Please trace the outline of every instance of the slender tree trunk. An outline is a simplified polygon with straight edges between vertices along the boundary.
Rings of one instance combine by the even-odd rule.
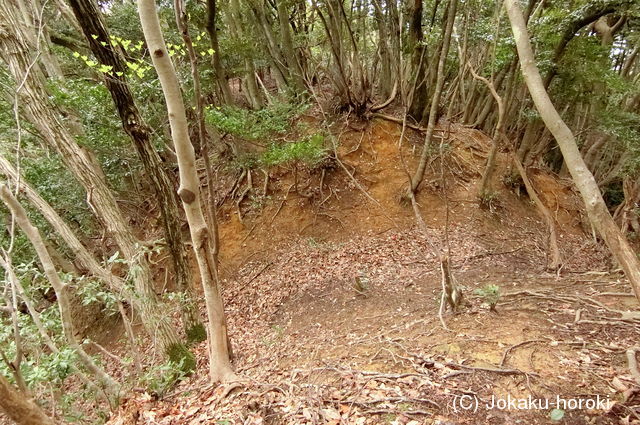
[[[56,425],[55,421],[46,415],[44,411],[30,399],[20,392],[9,383],[4,376],[0,375],[0,406],[5,413],[14,421],[19,425]]]
[[[622,268],[630,282],[636,296],[640,301],[640,261],[624,235],[616,225],[609,212],[593,176],[588,169],[581,156],[574,136],[562,119],[550,99],[536,65],[534,55],[522,13],[515,0],[505,0],[505,6],[507,10],[513,31],[520,60],[523,77],[538,111],[546,125],[557,141],[569,171],[583,199],[589,219],[609,248],[613,256]]]
[[[177,206],[178,202],[173,189],[173,185],[152,142],[151,130],[146,124],[138,109],[126,79],[127,68],[121,54],[110,44],[110,36],[101,13],[93,0],[68,0],[78,21],[81,25],[90,48],[100,63],[112,67],[104,82],[111,94],[125,131],[130,137],[154,190],[162,218],[167,246],[172,260],[177,286],[185,296],[182,313],[185,332],[189,341],[202,341],[205,335],[194,300],[192,288],[192,276],[181,235],[181,225]]]
[[[378,30],[378,52],[381,69],[379,81],[380,90],[383,97],[387,99],[391,94],[394,83],[393,74],[392,75],[393,65],[390,44],[389,34],[387,32],[387,27],[384,13],[379,0],[373,0],[374,12],[375,19]]]
[[[561,254],[557,242],[557,231],[555,221],[551,213],[538,196],[533,185],[527,175],[526,171],[517,157],[514,157],[513,161],[522,179],[530,198],[534,203],[547,225],[549,232],[549,249],[547,263],[547,269],[555,271],[561,267],[562,263]]]
[[[256,18],[260,24],[260,28],[265,40],[265,45],[269,51],[268,58],[271,64],[271,69],[279,90],[284,91],[288,86],[287,81],[289,78],[289,72],[286,66],[286,62],[280,48],[276,40],[271,24],[268,20],[264,8],[264,1],[260,0],[255,0],[249,3]]]
[[[214,51],[212,58],[212,65],[215,73],[216,81],[222,95],[224,103],[231,106],[234,102],[230,87],[228,81],[228,76],[221,62],[221,56],[216,26],[217,20],[217,0],[207,0],[207,18],[205,28],[209,35],[211,46]]]
[[[69,346],[75,351],[81,362],[91,375],[95,377],[108,395],[112,405],[117,405],[120,395],[119,385],[100,367],[95,362],[86,352],[77,339],[71,313],[71,307],[68,295],[68,286],[61,281],[39,231],[30,221],[24,209],[4,183],[0,188],[0,197],[11,212],[17,224],[23,231],[33,246],[40,261],[47,279],[55,291],[64,335]]]
[[[178,362],[182,361],[186,371],[195,366],[193,356],[180,341],[178,335],[155,292],[148,260],[140,249],[141,242],[136,239],[106,182],[106,178],[94,155],[79,145],[69,131],[60,121],[56,113],[57,109],[51,102],[38,66],[33,64],[29,53],[31,50],[24,36],[22,23],[16,18],[14,8],[4,0],[0,5],[0,50],[15,81],[23,81],[19,95],[21,111],[34,126],[48,145],[58,152],[64,164],[82,185],[87,193],[87,203],[106,230],[115,240],[124,258],[129,264],[140,308],[141,317],[148,333],[155,338],[162,352],[169,358]]]
[[[491,185],[491,181],[495,169],[496,161],[496,157],[499,147],[499,143],[502,136],[502,130],[504,118],[504,106],[503,101],[497,92],[494,84],[485,78],[477,74],[469,64],[469,69],[475,79],[482,81],[486,85],[497,104],[498,108],[498,120],[493,133],[492,140],[492,144],[481,180],[479,194],[481,200],[485,199],[492,192]]]
[[[178,192],[183,204],[190,230],[194,252],[198,264],[205,297],[208,319],[209,372],[212,381],[228,381],[236,378],[229,359],[223,304],[219,288],[217,267],[214,256],[213,239],[202,210],[200,184],[195,165],[195,152],[188,133],[188,125],[180,85],[172,62],[167,51],[154,0],[138,0],[138,9],[145,38],[155,67],[162,86],[167,108],[173,141],[178,161],[180,180],[180,188]]]
[[[10,258],[7,254],[6,258],[0,257],[0,266],[5,270],[5,274],[12,285],[25,303],[27,310],[33,321],[39,334],[47,348],[53,353],[60,353],[60,350],[49,334],[43,323],[40,319],[40,314],[36,309],[31,300],[27,295],[22,284],[16,275]],[[72,363],[70,366],[71,371],[90,389],[99,396],[105,396],[108,402],[112,401],[88,378],[84,372],[80,370]]]
[[[56,57],[50,50],[51,45],[49,41],[48,32],[44,22],[40,22],[39,19],[44,12],[42,6],[38,0],[24,1],[26,0],[16,0],[17,6],[21,12],[27,28],[26,34],[32,46],[37,46],[41,59],[41,61],[48,77],[54,79],[63,77],[62,71]]]
[[[423,43],[424,38],[422,25],[423,5],[423,0],[414,0],[411,12],[411,19],[409,24],[408,45],[412,52],[410,72],[409,77],[415,79],[412,92],[403,94],[410,101],[408,114],[418,122],[422,121],[424,109],[428,102],[428,83],[427,79],[428,57],[427,48]]]
[[[287,0],[277,0],[276,5],[280,28],[283,50],[286,60],[291,78],[292,87],[296,93],[302,93],[305,89],[304,79],[302,69],[296,55],[294,48],[288,12],[285,2]]]
[[[436,85],[434,94],[431,103],[428,120],[425,138],[418,167],[411,181],[411,192],[416,193],[417,189],[423,178],[429,151],[429,148],[435,127],[437,118],[437,113],[444,83],[444,68],[449,49],[453,26],[455,19],[458,1],[456,0],[450,0],[448,7],[448,12],[443,37],[442,49],[440,53],[437,70]]]
[[[244,80],[245,96],[252,109],[259,109],[264,106],[264,102],[261,93],[258,89],[256,81],[256,70],[253,58],[245,55],[243,60],[244,64]],[[235,38],[241,38],[245,32],[242,23],[242,14],[238,0],[230,0],[229,5],[229,11],[226,15],[230,29]]]

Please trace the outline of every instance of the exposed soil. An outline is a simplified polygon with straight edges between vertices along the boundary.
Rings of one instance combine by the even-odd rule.
[[[145,423],[168,424],[472,424],[551,423],[550,411],[555,407],[564,407],[561,424],[632,423],[639,417],[634,408],[640,401],[633,388],[625,356],[626,349],[636,345],[640,332],[638,305],[622,275],[613,271],[605,249],[584,232],[581,205],[569,182],[540,169],[531,170],[532,181],[559,223],[564,267],[557,273],[546,273],[547,231],[528,198],[501,183],[509,173],[507,156],[501,153],[494,185],[496,196],[489,207],[479,207],[476,188],[490,141],[478,131],[453,126],[441,130],[447,147],[444,159],[433,159],[417,200],[430,230],[427,236],[417,228],[411,207],[400,201],[408,180],[397,147],[402,128],[393,123],[378,120],[368,123],[336,123],[334,131],[340,135],[339,158],[356,181],[336,162],[323,170],[271,170],[266,197],[262,172],[253,176],[252,189],[238,206],[227,198],[221,209],[222,266],[227,314],[237,370],[246,381],[240,385],[212,386],[207,383],[204,343],[197,347],[202,374],[188,379],[158,401],[147,394],[137,395],[126,401],[112,424]],[[456,314],[445,312],[442,325],[438,315],[441,290],[440,271],[430,243],[448,240],[455,278],[465,289],[465,306]],[[485,407],[492,399],[523,398],[550,399],[546,408],[500,410]],[[423,138],[408,129],[402,153],[412,170]],[[607,408],[580,409],[554,405],[558,396],[566,400],[603,400]],[[494,312],[476,290],[497,284],[501,295]],[[221,175],[217,192],[228,195],[238,174]],[[461,410],[460,401],[478,403],[478,409]]]

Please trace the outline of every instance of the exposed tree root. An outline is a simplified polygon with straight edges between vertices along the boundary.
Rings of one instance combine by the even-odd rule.
[[[540,213],[543,217],[549,229],[549,254],[550,258],[548,261],[547,268],[551,270],[558,270],[562,264],[562,260],[557,241],[557,232],[555,222],[551,214],[538,196],[522,165],[516,155],[513,156],[513,161],[524,183],[530,198],[534,202]]]

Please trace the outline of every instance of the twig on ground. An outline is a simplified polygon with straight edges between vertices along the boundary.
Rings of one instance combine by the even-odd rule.
[[[539,342],[547,342],[544,340],[539,339],[535,339],[533,340],[529,340],[521,342],[517,344],[513,345],[506,349],[503,355],[502,359],[500,363],[500,367],[504,367],[505,364],[508,356],[510,352],[516,348],[529,344]]]

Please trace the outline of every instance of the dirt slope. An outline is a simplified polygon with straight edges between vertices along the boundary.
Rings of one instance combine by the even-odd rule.
[[[635,418],[631,406],[639,403],[636,395],[621,390],[632,387],[624,351],[638,342],[640,319],[630,312],[639,308],[620,274],[610,273],[607,253],[582,231],[580,204],[569,183],[541,170],[531,170],[532,180],[560,225],[560,246],[566,263],[559,274],[545,273],[547,231],[525,194],[518,195],[501,183],[509,160],[502,154],[494,186],[498,192],[491,208],[480,208],[474,193],[490,140],[475,130],[452,127],[446,141],[449,147],[445,162],[432,161],[418,200],[431,231],[426,236],[417,229],[411,209],[399,200],[406,187],[406,174],[398,153],[399,126],[385,121],[336,125],[335,132],[340,135],[339,156],[352,177],[339,165],[302,176],[295,191],[291,171],[271,169],[267,197],[263,197],[260,173],[253,179],[254,197],[238,204],[227,200],[222,209],[221,235],[225,298],[237,369],[248,381],[241,385],[211,387],[204,376],[190,378],[160,401],[143,394],[128,400],[112,423],[146,423],[169,424],[472,424],[551,423],[550,410],[564,406],[562,423],[631,423]],[[445,313],[446,330],[439,320],[440,274],[429,241],[443,241],[449,239],[455,278],[465,289],[466,305],[460,314]],[[504,410],[488,408],[484,403],[528,396],[552,401],[550,406]],[[564,400],[602,400],[610,402],[605,409],[571,409],[572,405],[553,406],[559,396]],[[475,290],[496,284],[501,295],[495,312],[490,310]],[[422,142],[420,135],[408,132],[408,144],[418,152]],[[460,401],[478,403],[478,409],[461,410]],[[222,178],[219,193],[228,193],[231,180]],[[413,170],[406,143],[402,154]],[[197,348],[205,371],[203,344]]]

